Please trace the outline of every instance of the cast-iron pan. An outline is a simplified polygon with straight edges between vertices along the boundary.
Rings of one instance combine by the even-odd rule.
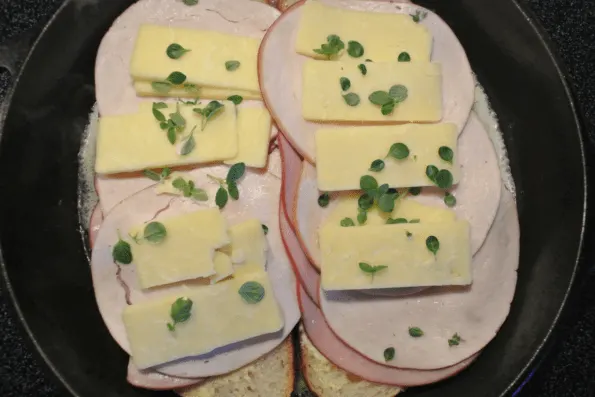
[[[135,389],[127,384],[125,375],[128,357],[111,338],[97,310],[86,253],[86,235],[82,232],[77,212],[78,152],[88,115],[94,102],[94,61],[100,40],[116,17],[131,4],[133,0],[77,1],[68,2],[59,10],[32,49],[9,98],[0,150],[0,239],[6,288],[29,336],[53,372],[72,394],[83,397],[174,395]],[[432,386],[410,389],[406,395],[429,397],[512,395],[541,357],[563,310],[575,279],[580,275],[579,260],[583,237],[586,206],[586,172],[580,121],[566,81],[541,32],[518,4],[511,0],[434,0],[417,3],[436,11],[451,27],[462,42],[478,79],[485,89],[499,118],[507,146],[516,187],[521,229],[521,254],[517,290],[509,317],[497,336],[470,368],[452,379]]]

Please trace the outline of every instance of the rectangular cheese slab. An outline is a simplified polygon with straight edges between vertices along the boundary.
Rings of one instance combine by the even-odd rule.
[[[192,108],[204,108],[208,102],[202,101],[196,105],[179,105],[180,112],[186,121],[185,130],[178,137],[177,143],[173,146],[168,140],[166,131],[160,128],[160,124],[152,114],[152,102],[142,103],[137,113],[124,115],[100,117],[97,141],[95,171],[100,174],[109,174],[136,171],[149,168],[204,163],[223,160],[236,157],[238,149],[238,141],[235,105],[229,101],[221,101],[225,109],[209,120],[204,129],[201,130],[202,115],[194,112]],[[184,137],[188,136],[194,126],[197,126],[193,135],[196,143],[195,148],[188,155],[180,155]],[[176,111],[176,105],[170,103],[168,108],[159,110],[167,118]]]
[[[358,61],[366,59],[371,59],[376,62],[381,61],[395,61],[398,54],[404,51],[409,53],[412,61],[429,61],[432,49],[432,36],[426,27],[413,21],[410,15],[397,13],[395,4],[393,13],[370,12],[364,12],[329,6],[317,1],[309,0],[300,9],[301,14],[296,43],[296,51],[301,54],[322,59],[326,58],[312,50],[320,48],[321,44],[326,43],[328,35],[338,35],[347,47],[349,41],[357,41],[364,47],[364,54],[359,58],[351,58],[344,49],[335,59]]]
[[[131,244],[133,259],[140,285],[143,289],[201,277],[208,277],[216,273],[213,259],[215,250],[231,242],[227,233],[227,222],[218,209],[206,209],[158,221],[165,226],[167,235],[160,243],[154,243],[144,240]],[[129,232],[131,236],[143,237],[144,224],[132,228]]]
[[[228,230],[231,242],[229,246],[224,247],[223,251],[227,253],[231,256],[231,260],[234,264],[247,263],[259,264],[264,267],[266,263],[267,242],[263,231],[261,222],[256,219],[251,219],[232,226]]]
[[[202,355],[224,346],[259,336],[276,332],[283,328],[284,323],[281,311],[275,297],[269,277],[260,265],[247,265],[238,269],[232,279],[214,285],[189,287],[178,295],[169,296],[128,306],[124,309],[123,319],[131,349],[132,360],[138,368],[144,369],[185,357]],[[174,331],[170,331],[166,325],[172,321],[170,314],[172,304],[180,297],[188,298],[193,302],[188,321],[176,324]],[[264,297],[260,302],[251,304],[244,301],[238,291],[243,284],[250,281],[259,282],[265,289]]]
[[[130,66],[130,73],[134,81],[164,81],[172,72],[177,71],[185,74],[187,78],[186,82],[200,86],[245,90],[259,92],[259,88],[257,68],[257,59],[260,40],[253,38],[233,35],[212,31],[177,28],[154,25],[142,25],[139,30]],[[177,59],[170,59],[165,52],[171,43],[176,43],[190,50]],[[229,61],[240,61],[240,67],[233,71],[228,71],[225,64]]]
[[[367,211],[367,221],[361,226],[376,225],[382,225],[386,224],[389,218],[396,219],[405,219],[409,222],[410,221],[425,223],[436,223],[453,222],[457,219],[455,212],[449,209],[429,206],[421,204],[409,198],[395,200],[395,207],[391,214],[383,212],[376,206]],[[338,201],[325,219],[323,225],[330,225],[339,226],[341,222],[344,218],[351,218],[357,226],[358,202],[359,194],[352,195],[343,195],[338,198]]]
[[[215,251],[213,259],[214,265],[215,274],[210,277],[210,283],[213,284],[225,279],[234,273],[233,263],[232,265],[231,259],[228,255],[224,253],[219,251]]]
[[[442,73],[440,64],[424,62],[400,62],[366,63],[367,75],[363,75],[355,64],[347,62],[334,62],[309,60],[304,63],[303,73],[302,114],[305,119],[316,121],[341,121],[358,123],[365,122],[435,122],[442,120]],[[407,97],[396,105],[391,113],[383,115],[380,106],[372,103],[369,99],[370,94],[377,91],[389,92],[390,87],[401,84],[407,88]],[[343,96],[349,93],[359,95],[359,105],[349,106]],[[343,92],[340,81],[342,77],[349,79],[351,84],[350,89]]]
[[[326,290],[339,290],[393,288],[424,286],[457,285],[469,285],[472,280],[470,243],[469,238],[469,224],[465,220],[455,222],[381,225],[362,227],[345,227],[330,225],[322,227],[319,231],[319,241],[321,253],[321,287]],[[425,245],[429,236],[435,236],[439,242],[439,248],[435,256]],[[363,262],[373,266],[388,266],[373,275],[365,272],[358,265]]]
[[[255,106],[253,107],[242,107],[238,108],[237,122],[238,140],[238,154],[233,158],[223,162],[227,164],[234,164],[242,161],[247,166],[257,168],[264,168],[267,164],[269,146],[272,124],[271,117],[267,109],[263,106]]]
[[[173,87],[169,92],[158,92],[153,89],[150,81],[134,81],[134,87],[138,96],[147,97],[162,97],[185,98],[194,98],[198,97],[202,99],[213,99],[224,100],[233,95],[238,95],[242,96],[244,100],[263,100],[259,91],[236,90],[224,88],[208,87],[199,87],[195,90],[190,91],[178,86]]]
[[[407,124],[399,126],[383,126],[328,128],[317,130],[315,138],[316,142],[317,176],[318,188],[322,191],[335,191],[360,189],[360,178],[364,175],[372,175],[380,185],[386,183],[392,188],[430,186],[435,185],[426,175],[426,167],[433,164],[440,170],[445,169],[452,172],[454,183],[458,183],[460,175],[457,147],[457,129],[455,124],[447,124]],[[391,147],[394,143],[403,143],[409,148],[409,157],[400,160],[391,157],[386,158]],[[450,147],[454,153],[453,164],[448,163],[440,158],[438,151],[441,146]],[[377,159],[383,159],[385,163],[384,169],[378,173],[369,171],[372,162]]]

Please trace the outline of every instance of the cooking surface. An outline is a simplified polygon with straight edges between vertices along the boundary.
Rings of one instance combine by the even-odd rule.
[[[555,396],[586,397],[595,395],[595,291],[595,269],[592,270],[574,310],[564,320],[560,331],[561,337],[552,354],[518,397],[550,397]],[[572,85],[585,115],[585,125],[592,141],[595,142],[595,8],[591,0],[528,0],[524,2],[529,5],[552,38],[572,80]],[[0,290],[0,395],[7,397],[19,396],[60,397],[68,395],[47,376],[37,355],[32,354],[32,346],[23,337],[20,325],[9,307],[8,298]],[[39,32],[42,26],[64,0],[1,0],[0,5],[0,65],[15,69],[15,60],[19,58],[19,48],[26,48],[26,43]],[[10,80],[10,74],[0,67],[0,100],[4,99]],[[17,48],[16,53],[6,53],[4,44],[13,49]],[[592,220],[589,224],[595,226],[595,217],[591,216]]]

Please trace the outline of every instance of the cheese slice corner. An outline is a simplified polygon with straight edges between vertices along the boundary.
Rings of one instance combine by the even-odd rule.
[[[263,168],[267,165],[269,145],[270,141],[272,125],[271,117],[266,107],[262,106],[256,107],[239,107],[237,117],[238,145],[238,153],[234,158],[224,161],[225,164],[234,164],[242,161],[247,167]]]
[[[227,246],[223,248],[223,251],[230,255],[232,263],[237,264],[245,263],[258,264],[264,268],[266,264],[267,245],[267,241],[262,228],[260,221],[256,219],[250,219],[241,223],[231,226],[228,231],[231,243]]]

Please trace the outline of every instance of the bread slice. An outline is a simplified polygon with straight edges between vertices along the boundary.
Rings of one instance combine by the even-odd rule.
[[[319,397],[392,397],[400,393],[403,389],[397,387],[378,384],[369,382],[355,376],[337,367],[322,355],[311,342],[301,324],[299,329],[302,364],[302,371],[305,380],[309,388]]]
[[[210,378],[200,385],[179,390],[179,394],[184,397],[230,397],[235,396],[240,397],[288,397],[292,394],[294,379],[294,349],[290,335],[283,343],[274,350],[252,363],[240,369],[229,374]]]

